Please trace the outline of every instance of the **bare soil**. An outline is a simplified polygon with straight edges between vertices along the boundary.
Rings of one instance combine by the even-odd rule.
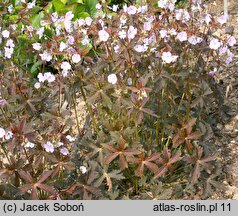
[[[222,173],[220,181],[225,185],[225,191],[217,192],[209,198],[214,199],[231,199],[238,200],[238,44],[236,44],[233,51],[235,54],[235,58],[233,62],[229,68],[221,74],[222,87],[226,96],[225,99],[225,106],[229,107],[227,115],[229,117],[222,119],[223,120],[216,125],[216,131],[214,134],[214,139],[220,156],[218,160],[222,163]],[[238,0],[228,0],[228,8],[229,20],[224,31],[235,36],[238,42]],[[208,7],[211,11],[213,16],[219,16],[223,14],[223,0],[214,0],[208,2]]]

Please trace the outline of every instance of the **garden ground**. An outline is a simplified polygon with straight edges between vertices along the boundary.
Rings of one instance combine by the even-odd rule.
[[[212,196],[211,195],[211,199],[233,199],[238,200],[238,68],[238,47],[236,44],[235,59],[232,65],[226,73],[222,73],[220,78],[223,88],[224,94],[226,94],[225,101],[225,107],[228,109],[224,109],[223,114],[220,119],[222,121],[216,125],[216,129],[218,129],[214,131],[214,140],[219,151],[220,156],[219,159],[221,162],[223,169],[220,181],[222,181],[226,187],[225,193],[217,193]],[[238,35],[238,7],[237,0],[229,0],[228,8],[230,17],[228,24],[226,28],[227,33],[231,33],[232,30],[234,35],[237,39]],[[223,0],[216,0],[214,5],[214,1],[209,1],[209,7],[211,7],[212,11],[215,15],[221,15],[223,11]]]

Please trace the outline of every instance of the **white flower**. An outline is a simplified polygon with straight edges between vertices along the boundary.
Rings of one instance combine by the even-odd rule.
[[[222,55],[228,52],[228,47],[226,45],[225,47],[221,47],[219,50],[219,55]]]
[[[87,46],[85,45],[89,44],[89,39],[87,38],[85,38],[81,41],[82,45]]]
[[[163,52],[162,55],[162,60],[167,63],[175,62],[178,57],[179,56],[175,56],[170,53],[172,52]]]
[[[120,30],[118,34],[119,38],[124,39],[126,38],[126,31],[124,30],[121,31]]]
[[[43,35],[45,29],[43,28],[45,27],[43,27],[39,28],[36,32],[36,33],[39,37],[39,39],[41,39]]]
[[[118,5],[113,5],[112,11],[113,10],[115,13],[118,9]]]
[[[136,45],[134,48],[134,50],[140,53],[146,52],[145,51],[149,48],[147,46],[143,45]]]
[[[126,24],[127,20],[128,19],[124,16],[121,16],[120,18],[120,22],[122,25]]]
[[[14,48],[15,46],[15,45],[12,39],[8,39],[6,43],[6,47],[7,46],[11,48]]]
[[[214,38],[210,41],[210,43],[209,47],[214,50],[217,50],[221,45],[221,44],[218,39]]]
[[[80,168],[79,168],[82,174],[85,174],[87,172],[87,168],[84,166],[80,166]]]
[[[150,22],[145,22],[143,27],[145,31],[150,31],[152,27]]]
[[[233,46],[236,44],[236,40],[234,36],[232,36],[228,38],[227,43],[228,45],[232,47]]]
[[[168,31],[163,29],[159,31],[161,38],[163,38],[167,37],[167,35]]]
[[[67,139],[71,142],[75,141],[75,137],[74,139],[71,135],[67,135],[66,138]]]
[[[35,144],[31,142],[27,142],[25,145],[25,148],[32,148],[36,145]]]
[[[99,31],[98,34],[100,41],[102,41],[106,42],[109,38],[109,34],[106,32],[108,31],[106,31],[103,29]]]
[[[120,47],[121,46],[118,45],[114,46],[114,49],[115,53],[118,53],[120,49]]]
[[[3,138],[4,137],[6,133],[4,129],[2,128],[0,128],[0,138]]]
[[[45,76],[41,73],[40,72],[37,76],[37,77],[39,81],[40,82],[44,82],[45,80]]]
[[[134,26],[129,26],[129,28],[127,32],[127,36],[129,40],[133,39],[137,33],[137,28],[132,27]]]
[[[64,143],[62,142],[58,142],[57,147],[60,147],[64,145]]]
[[[99,10],[101,9],[102,5],[99,3],[96,4],[96,9]]]
[[[174,36],[177,35],[177,31],[173,28],[171,29],[169,29],[169,34]]]
[[[66,61],[65,61],[61,63],[61,69],[63,70],[62,73],[65,78],[67,76],[70,69],[71,69],[71,65]]]
[[[50,54],[46,51],[45,51],[41,54],[39,54],[41,58],[42,61],[47,61],[48,62],[52,60],[52,55]]]
[[[65,148],[61,148],[60,151],[61,154],[67,156],[65,155],[69,155],[69,153],[68,149],[64,147]]]
[[[193,45],[195,45],[202,42],[204,40],[202,38],[195,36],[191,36],[188,38],[188,42]]]
[[[41,85],[40,86],[40,82],[36,82],[34,85],[34,88],[39,89]]]
[[[10,59],[14,51],[12,47],[8,48],[10,47],[4,47],[5,53],[4,52],[5,56],[4,54],[5,57]]]
[[[78,54],[74,54],[72,57],[72,61],[77,64],[77,63],[81,61],[81,56]]]
[[[55,80],[55,76],[50,72],[46,72],[44,75],[45,80],[47,80],[49,82],[54,82]]]
[[[11,131],[7,131],[5,135],[6,140],[8,140],[12,138],[13,137],[13,133]]]
[[[33,48],[34,49],[38,51],[41,49],[41,44],[39,43],[34,43],[32,44]]]
[[[189,21],[190,17],[189,13],[187,13],[189,12],[183,9],[178,9],[180,10],[176,10],[175,15],[176,15],[176,19],[179,20],[183,21],[181,22],[185,22]]]
[[[217,18],[217,21],[222,25],[226,23],[228,19],[228,15],[226,14],[223,15]]]
[[[127,12],[129,15],[133,15],[136,14],[137,10],[138,9],[134,6],[130,6],[127,8]]]
[[[9,38],[10,34],[11,33],[7,30],[3,30],[5,31],[2,31],[2,36],[5,38]]]
[[[63,50],[67,48],[67,44],[63,42],[61,42],[60,45],[59,51],[62,52]]]
[[[34,0],[34,1],[27,4],[27,8],[29,9],[33,9],[31,8],[35,7],[35,5],[36,1]]]
[[[46,144],[44,144],[44,148],[46,152],[50,152],[53,153],[54,152],[54,148],[53,144],[49,141],[48,140]]]
[[[72,20],[74,17],[74,15],[72,11],[68,11],[65,15],[65,20]]]
[[[14,9],[12,4],[8,6],[8,12],[11,13],[13,12],[13,8]]]
[[[205,21],[207,25],[211,22],[211,17],[213,17],[209,14],[206,14],[204,18],[204,22]]]
[[[112,84],[116,84],[117,82],[117,76],[115,74],[112,74],[108,75],[108,82]]]
[[[91,17],[87,17],[85,20],[86,25],[90,26],[92,22],[93,21]]]
[[[182,42],[187,40],[187,33],[184,31],[180,32],[177,34],[177,39]]]
[[[73,45],[73,44],[75,40],[73,36],[68,36],[67,44],[68,42],[68,44]]]

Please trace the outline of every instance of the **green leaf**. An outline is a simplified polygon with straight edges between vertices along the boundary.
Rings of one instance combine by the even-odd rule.
[[[90,16],[94,17],[96,13],[96,5],[98,2],[98,0],[84,0],[84,3],[85,11],[89,13],[90,15]]]
[[[78,3],[83,4],[84,3],[83,0],[70,0],[69,3]]]
[[[43,16],[43,12],[42,12],[38,14],[36,14],[35,17],[34,15],[32,19],[31,17],[32,26],[36,28],[40,28],[41,27],[40,22],[42,19],[44,15]]]
[[[90,16],[87,12],[82,12],[77,14],[77,18],[83,18],[84,19]]]
[[[57,0],[53,0],[52,2],[54,11],[59,12],[62,10],[65,5],[62,1]]]
[[[37,70],[40,64],[40,62],[38,61],[35,63],[34,63],[30,70],[30,71],[33,75]]]

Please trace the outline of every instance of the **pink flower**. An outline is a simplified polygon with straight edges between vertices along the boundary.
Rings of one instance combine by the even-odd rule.
[[[96,9],[99,10],[101,9],[102,5],[99,3],[96,4]]]
[[[163,29],[159,31],[161,38],[163,38],[167,37],[167,35],[168,31]]]
[[[50,72],[46,72],[44,75],[45,80],[47,80],[50,84],[50,82],[54,82],[55,80],[55,76]]]
[[[210,43],[209,47],[214,50],[217,50],[221,45],[221,44],[218,39],[214,38],[210,41]]]
[[[209,72],[209,75],[213,76],[217,71],[217,68],[214,68],[213,70]]]
[[[44,82],[45,80],[45,76],[41,73],[40,72],[37,76],[37,77],[39,81],[40,82]]]
[[[227,22],[228,19],[228,15],[226,14],[223,15],[217,18],[217,21],[222,25]]]
[[[115,53],[118,53],[120,49],[120,47],[121,46],[118,45],[114,46],[114,49]]]
[[[10,34],[11,33],[7,30],[3,30],[5,31],[2,31],[2,36],[5,38],[9,38]]]
[[[129,40],[133,39],[137,33],[137,28],[133,27],[134,26],[129,26],[129,28],[127,32],[127,36]]]
[[[129,15],[133,15],[136,14],[137,10],[138,9],[134,6],[130,6],[127,8],[127,12]]]
[[[52,60],[52,55],[50,54],[46,51],[45,51],[41,54],[39,54],[41,58],[42,61],[47,61],[48,62]]]
[[[146,31],[150,31],[152,27],[150,22],[145,22],[143,27],[144,27],[145,32]]]
[[[105,43],[109,38],[109,36],[108,32],[103,29],[99,31],[98,34],[100,41],[104,41]]]
[[[136,45],[134,48],[134,50],[140,53],[146,52],[145,51],[149,48],[145,45]]]
[[[52,152],[54,152],[54,148],[53,144],[49,141],[45,144],[44,143],[44,148],[46,152],[54,153]]]
[[[90,26],[92,22],[93,21],[91,17],[87,17],[85,20],[86,25]]]
[[[204,21],[205,21],[207,25],[211,22],[211,17],[213,17],[209,14],[206,14],[204,17]]]
[[[71,65],[66,61],[65,61],[61,63],[61,69],[63,70],[63,74],[67,76],[68,71],[71,70]]]
[[[39,89],[41,85],[40,86],[40,82],[36,82],[34,85],[34,88]]]
[[[15,45],[12,39],[8,39],[6,45],[7,46],[11,48],[14,48],[15,46]]]
[[[60,151],[61,154],[67,156],[65,155],[69,155],[69,153],[68,149],[64,147],[65,148],[61,148]]]
[[[119,31],[118,35],[120,39],[125,39],[126,37],[126,31],[122,30],[123,31]]]
[[[180,10],[176,10],[175,15],[177,20],[180,20],[184,23],[188,21],[189,21],[190,17],[189,13],[187,13],[189,12],[183,9],[178,9]]]
[[[77,63],[81,61],[81,56],[78,54],[74,54],[72,57],[72,61],[77,64]]]
[[[226,63],[227,65],[231,63],[233,59],[234,55],[233,53],[229,51],[229,54],[227,60],[226,58]]]
[[[34,43],[32,44],[33,48],[34,49],[38,51],[41,49],[41,44],[39,43]]]
[[[11,47],[4,47],[5,55],[4,56],[9,59],[10,59],[14,52],[14,49]]]
[[[187,39],[187,33],[184,31],[181,32],[177,34],[177,39],[182,42],[186,41]]]
[[[201,38],[196,36],[192,36],[188,38],[188,42],[193,45],[195,45],[202,42],[204,40]]]
[[[63,50],[67,48],[67,44],[63,42],[61,42],[60,45],[59,51],[62,52]]]
[[[224,54],[228,51],[228,47],[226,45],[225,47],[221,47],[219,50],[219,55],[223,55]]]
[[[236,40],[234,36],[232,36],[228,38],[227,43],[228,45],[232,47],[233,46],[236,44]]]

